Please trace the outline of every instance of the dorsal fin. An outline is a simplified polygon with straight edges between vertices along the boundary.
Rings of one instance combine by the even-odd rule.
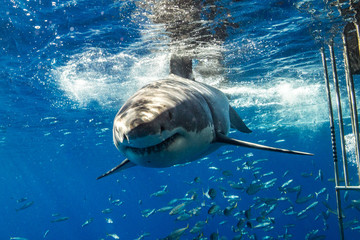
[[[175,55],[177,54],[172,54],[170,61],[170,73],[173,74],[177,75],[181,77],[193,80],[192,64],[192,60],[190,57]]]

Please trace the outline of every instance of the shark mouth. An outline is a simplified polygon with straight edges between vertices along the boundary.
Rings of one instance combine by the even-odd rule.
[[[166,139],[158,144],[151,146],[143,148],[132,147],[128,146],[125,147],[125,151],[128,150],[129,150],[134,153],[139,155],[143,155],[147,154],[160,152],[164,150],[176,140],[180,135],[179,133],[175,133],[175,134]]]

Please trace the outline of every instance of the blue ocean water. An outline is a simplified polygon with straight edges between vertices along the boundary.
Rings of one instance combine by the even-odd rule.
[[[321,59],[319,49],[326,40],[334,37],[335,47],[340,48],[339,27],[345,25],[331,2],[305,1],[204,1],[204,6],[216,6],[221,10],[207,27],[228,18],[238,27],[229,28],[221,46],[210,45],[198,50],[199,63],[194,67],[197,80],[216,86],[227,94],[232,104],[253,132],[248,135],[232,132],[231,137],[278,147],[313,152],[315,157],[295,156],[227,146],[221,148],[204,159],[182,166],[160,169],[136,167],[97,181],[97,177],[124,159],[112,144],[112,124],[114,116],[125,100],[146,83],[166,76],[169,72],[169,37],[162,29],[162,24],[153,24],[143,1],[123,1],[117,0],[85,1],[3,0],[0,12],[0,182],[0,216],[0,239],[151,239],[160,239],[169,236],[174,230],[188,227],[180,239],[209,239],[216,234],[225,239],[288,239],[339,239],[339,231],[336,210],[334,175],[327,106]],[[355,192],[342,193],[346,239],[359,239],[359,194]],[[223,57],[224,75],[204,74],[204,69],[214,68],[213,61],[204,61],[220,53]],[[185,202],[186,219],[177,220],[178,216],[157,210],[170,205],[174,207]],[[350,120],[348,116],[345,120],[346,136],[351,143]],[[202,194],[209,189],[215,189],[217,196],[212,200]],[[352,183],[357,184],[356,171],[351,163]],[[209,214],[208,210],[216,204],[220,209],[214,214]],[[191,229],[201,220],[204,225],[197,231]],[[227,207],[234,208],[228,216],[222,212]],[[342,63],[342,53],[337,51],[338,65]],[[160,196],[153,195],[165,187],[166,191]],[[344,78],[343,70],[339,67],[340,81]],[[349,155],[354,152],[349,143]],[[197,196],[195,200],[183,199]]]

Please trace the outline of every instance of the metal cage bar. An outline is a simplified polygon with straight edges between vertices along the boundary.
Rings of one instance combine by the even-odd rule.
[[[348,165],[346,152],[344,132],[343,121],[343,116],[341,104],[339,85],[337,70],[335,57],[333,44],[332,40],[329,45],[330,56],[332,68],[333,77],[335,94],[336,94],[336,100],[338,113],[338,117],[339,123],[338,121],[339,128],[341,147],[342,152],[343,168],[345,184],[345,187],[349,185],[348,173],[348,169],[347,165]]]
[[[355,87],[353,76],[360,74],[360,2],[351,0],[337,0],[337,6],[341,15],[348,19],[353,18],[352,22],[347,23],[341,36],[343,45],[344,68],[345,74],[345,82],[348,97],[351,123],[351,128],[355,141],[355,150],[356,162],[355,162],[358,178],[357,184],[350,183],[349,174],[349,168],[354,168],[348,164],[343,120],[344,116],[342,111],[339,84],[333,43],[332,39],[329,44],[330,60],[332,65],[333,81],[337,107],[337,113],[339,126],[339,135],[341,143],[342,163],[342,169],[345,181],[344,185],[340,185],[337,152],[337,148],[335,135],[333,111],[331,99],[331,92],[325,53],[324,48],[321,48],[321,54],[324,71],[325,84],[328,101],[330,124],[334,166],[335,180],[335,189],[337,209],[341,238],[343,240],[344,238],[344,230],[340,194],[342,190],[348,191],[346,190],[360,191],[360,146],[359,125]]]
[[[340,179],[338,158],[334,117],[331,95],[331,91],[326,57],[324,47],[321,48],[321,54],[323,66],[325,84],[328,102],[330,126],[332,148],[333,154],[335,181],[335,193],[336,197],[337,211],[340,233],[340,239],[345,239],[344,231],[342,207],[341,202],[341,191],[348,190],[360,191],[360,141],[357,105],[355,91],[355,86],[353,76],[355,74],[360,74],[359,72],[354,70],[356,66],[352,66],[349,55],[351,50],[352,58],[358,57],[360,61],[360,49],[354,45],[349,46],[348,44],[354,44],[354,41],[348,42],[346,30],[342,35],[343,47],[344,64],[346,88],[348,97],[352,131],[355,141],[355,147],[356,159],[355,166],[357,170],[358,180],[357,184],[351,184],[349,177],[349,168],[346,149],[344,126],[344,115],[342,109],[339,83],[337,71],[336,60],[334,50],[334,46],[332,41],[328,44],[330,55],[330,60],[332,67],[333,83],[336,100],[339,134],[341,144],[342,164],[342,171],[345,181],[344,185],[340,185]],[[356,40],[356,44],[358,44],[360,37],[360,31],[357,31]],[[356,27],[360,30],[359,26]]]
[[[355,140],[355,145],[356,161],[358,173],[358,177],[360,178],[360,155],[359,157],[360,151],[359,132],[358,117],[356,100],[355,89],[353,78],[353,76],[351,72],[349,57],[349,52],[346,35],[343,32],[342,37],[344,48],[344,60],[346,79],[347,88],[349,101],[349,106],[351,114],[351,116],[352,128]],[[359,178],[359,182],[360,184],[360,180]]]
[[[329,112],[330,127],[331,133],[332,146],[333,156],[334,165],[335,181],[336,188],[335,189],[336,194],[337,212],[339,224],[341,240],[345,239],[344,238],[344,232],[341,203],[340,194],[340,190],[338,187],[339,185],[338,166],[337,152],[336,145],[335,130],[334,126],[333,111],[331,99],[331,95],[330,88],[328,73],[326,59],[324,49],[325,48],[321,48],[321,52],[322,60],[324,71],[324,77],[327,95]]]

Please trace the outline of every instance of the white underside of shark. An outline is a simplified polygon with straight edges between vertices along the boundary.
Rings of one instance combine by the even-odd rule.
[[[228,100],[224,93],[217,89],[202,83],[170,74],[168,78],[151,83],[143,87],[127,100],[114,119],[113,132],[114,145],[127,157],[122,163],[102,175],[98,179],[136,165],[147,167],[162,168],[193,161],[214,151],[222,145],[227,144],[280,152],[305,155],[313,155],[308,153],[270,147],[258,144],[243,141],[227,137],[230,127],[245,133],[251,133],[240,117],[230,105]]]

